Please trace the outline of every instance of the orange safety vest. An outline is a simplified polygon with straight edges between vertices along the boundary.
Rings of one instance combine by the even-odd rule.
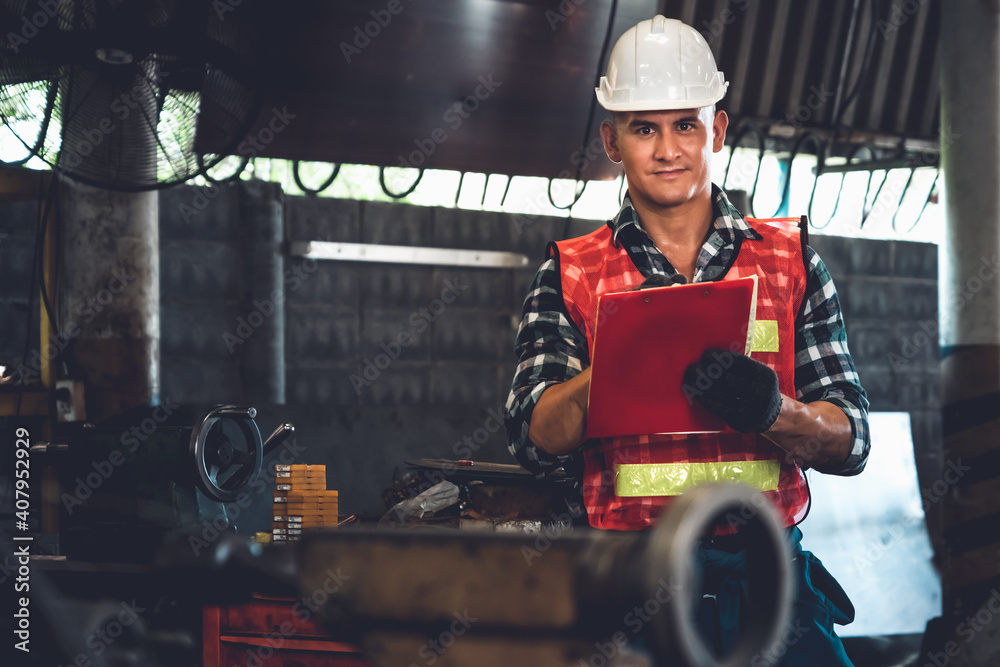
[[[692,469],[702,464],[743,461],[774,461],[764,467],[776,468],[777,480],[765,494],[773,503],[787,527],[804,519],[809,503],[808,486],[802,468],[787,459],[785,452],[761,435],[740,433],[728,428],[719,434],[645,435],[601,439],[599,446],[584,449],[583,495],[591,526],[604,529],[637,530],[652,526],[674,495],[619,495],[616,491],[620,465],[632,469],[662,464],[690,464]],[[743,239],[736,259],[722,281],[758,275],[755,340],[762,331],[769,343],[753,347],[752,356],[777,372],[781,393],[794,398],[795,321],[804,297],[806,278],[802,245],[795,219],[745,219],[764,240]],[[598,295],[634,289],[645,280],[623,247],[615,247],[611,229],[606,225],[587,235],[550,245],[549,256],[558,255],[563,297],[568,313],[586,337],[592,357]],[[734,531],[740,521],[716,529],[721,534]]]

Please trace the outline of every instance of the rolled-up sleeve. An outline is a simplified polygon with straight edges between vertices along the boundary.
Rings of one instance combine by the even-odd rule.
[[[567,313],[561,292],[561,280],[555,260],[549,258],[538,270],[525,300],[515,344],[515,352],[518,362],[506,406],[506,424],[510,451],[521,465],[538,476],[546,475],[561,468],[574,468],[579,462],[579,450],[565,455],[552,455],[534,445],[528,436],[533,411],[541,395],[548,386],[570,380],[589,366],[589,354],[586,339]]]
[[[869,403],[850,353],[838,295],[829,271],[817,253],[808,248],[809,269],[802,311],[799,317],[796,334],[795,380],[797,399],[805,403],[828,401],[843,410],[851,425],[853,434],[849,457],[841,465],[822,469],[824,473],[849,476],[859,474],[864,468],[870,451],[870,437],[868,425],[868,413]]]

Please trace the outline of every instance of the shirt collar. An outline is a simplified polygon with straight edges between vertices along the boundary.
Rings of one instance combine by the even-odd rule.
[[[748,224],[741,213],[731,204],[723,191],[713,183],[712,187],[713,207],[713,233],[717,233],[730,242],[740,237],[759,240],[763,237]],[[626,193],[622,205],[617,215],[606,224],[611,228],[613,242],[618,245],[618,236],[622,229],[630,225],[634,226],[645,233],[640,223],[638,214],[631,203],[630,196]]]

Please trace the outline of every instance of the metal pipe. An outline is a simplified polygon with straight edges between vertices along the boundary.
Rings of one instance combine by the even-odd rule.
[[[958,649],[948,651],[952,665],[995,664],[1000,660],[1000,635],[994,632],[977,633],[975,643],[963,635],[961,622],[980,611],[1000,585],[1000,478],[998,434],[1000,424],[1000,188],[1000,9],[995,2],[951,2],[942,10],[940,54],[942,167],[945,173],[946,229],[940,280],[941,313],[943,477],[948,489],[942,496],[945,550],[942,561],[945,624]]]
[[[255,326],[254,335],[249,337],[242,346],[241,370],[245,392],[244,399],[248,402],[284,405],[286,384],[285,370],[284,259],[282,251],[283,235],[283,194],[278,184],[252,180],[240,184],[240,213],[244,231],[242,247],[246,318]]]
[[[307,597],[323,590],[319,611],[335,635],[362,641],[363,647],[385,667],[407,667],[429,637],[437,637],[456,617],[473,618],[442,664],[505,667],[512,664],[543,664],[553,667],[570,667],[587,662],[595,647],[611,638],[619,651],[627,640],[641,636],[657,655],[658,664],[741,667],[763,661],[788,621],[791,604],[790,558],[778,514],[764,497],[749,487],[732,484],[704,484],[677,498],[653,530],[640,533],[549,528],[536,535],[488,534],[460,531],[410,531],[336,530],[303,534],[300,554],[301,590]],[[749,591],[746,627],[732,651],[725,657],[715,656],[703,642],[690,610],[703,597],[697,557],[700,539],[730,513],[744,515],[749,507],[751,516],[740,531],[745,540]],[[628,621],[647,613],[639,631]]]

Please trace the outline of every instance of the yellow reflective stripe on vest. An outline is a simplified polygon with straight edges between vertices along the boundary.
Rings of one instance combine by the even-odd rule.
[[[723,481],[741,482],[753,486],[762,491],[772,491],[778,488],[780,464],[778,460],[757,460],[751,461],[667,463],[647,464],[619,464],[615,470],[615,491],[618,497],[672,496],[682,494],[699,483]]]
[[[777,321],[773,320],[755,320],[751,352],[779,352],[779,334]]]

